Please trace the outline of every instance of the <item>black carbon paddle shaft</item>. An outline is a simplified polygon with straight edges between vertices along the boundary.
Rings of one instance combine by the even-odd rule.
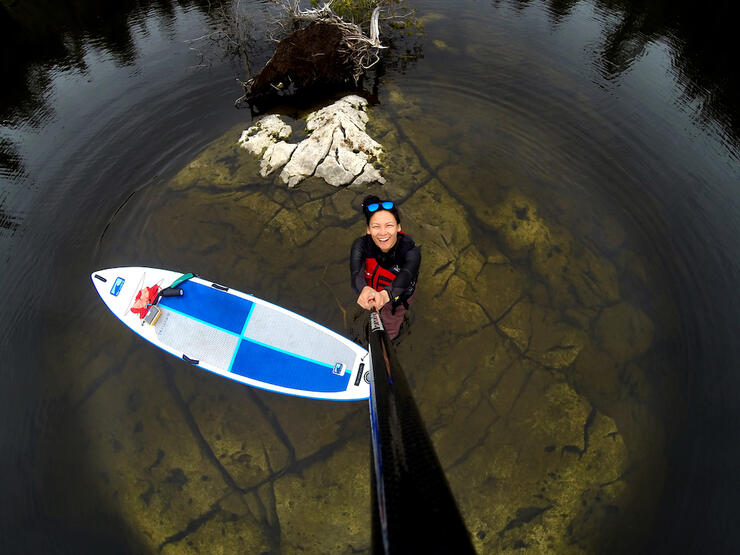
[[[372,364],[370,406],[373,464],[372,480],[373,506],[373,551],[377,553],[396,554],[419,553],[474,553],[471,541],[428,434],[424,426],[391,342],[376,312],[372,312],[370,321],[369,348]]]

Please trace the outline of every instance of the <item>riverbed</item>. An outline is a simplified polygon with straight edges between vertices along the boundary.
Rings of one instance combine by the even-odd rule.
[[[689,32],[689,9],[607,2],[509,2],[490,3],[429,1],[413,3],[424,30],[397,37],[387,57],[358,89],[272,107],[298,130],[308,113],[349,92],[363,94],[370,100],[368,133],[387,149],[380,166],[387,185],[335,188],[313,178],[290,190],[275,177],[260,177],[258,161],[236,143],[258,114],[233,108],[245,68],[209,43],[206,62],[187,40],[202,36],[212,24],[204,4],[153,2],[98,13],[91,6],[51,18],[14,7],[7,25],[24,45],[3,98],[0,253],[3,257],[2,288],[3,463],[2,542],[14,551],[227,552],[367,552],[370,548],[369,433],[366,403],[329,403],[284,397],[199,372],[133,337],[105,308],[88,282],[92,270],[134,264],[190,271],[284,306],[345,334],[357,325],[347,266],[349,245],[365,229],[359,202],[370,192],[399,201],[403,228],[422,245],[423,262],[413,324],[397,350],[477,551],[604,552],[700,550],[727,551],[739,545],[734,523],[736,394],[739,227],[737,108],[730,99],[734,83],[697,52],[707,37]],[[255,67],[269,56],[262,1],[247,4],[255,26]],[[707,12],[693,24],[721,17]]]

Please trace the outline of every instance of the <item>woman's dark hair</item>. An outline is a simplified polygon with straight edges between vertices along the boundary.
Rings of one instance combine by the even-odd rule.
[[[401,223],[400,215],[395,201],[392,208],[388,209],[383,208],[382,206],[377,210],[373,212],[369,212],[366,207],[371,204],[384,202],[378,197],[374,195],[370,195],[365,197],[362,203],[362,208],[368,225],[372,215],[380,211],[387,211],[391,213],[395,218],[397,224]]]

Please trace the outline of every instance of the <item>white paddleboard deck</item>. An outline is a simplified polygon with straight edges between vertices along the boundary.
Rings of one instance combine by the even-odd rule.
[[[297,396],[331,400],[360,400],[369,398],[369,359],[365,349],[334,332],[297,314],[247,294],[195,277],[178,285],[184,291],[182,296],[161,298],[158,304],[161,314],[153,325],[147,324],[130,310],[136,295],[142,288],[157,285],[165,289],[183,274],[172,271],[141,267],[123,267],[102,270],[92,273],[91,278],[100,296],[111,311],[136,333],[167,352],[201,368],[254,387]]]

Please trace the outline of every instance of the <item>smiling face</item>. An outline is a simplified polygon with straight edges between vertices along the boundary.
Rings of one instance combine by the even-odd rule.
[[[398,234],[401,230],[401,225],[397,223],[395,217],[391,212],[384,210],[380,210],[371,216],[367,229],[367,233],[371,236],[375,244],[384,252],[388,252],[396,243],[398,238]]]

